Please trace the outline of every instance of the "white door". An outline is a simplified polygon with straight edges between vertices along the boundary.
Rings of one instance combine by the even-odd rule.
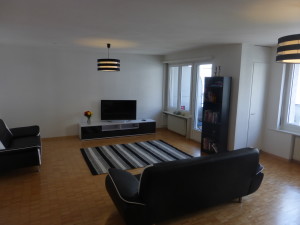
[[[261,148],[261,138],[263,123],[264,122],[263,118],[263,114],[265,102],[265,98],[267,79],[268,68],[268,64],[264,63],[254,63],[253,66],[252,83],[250,103],[249,117],[248,126],[247,143],[247,147],[254,147]]]

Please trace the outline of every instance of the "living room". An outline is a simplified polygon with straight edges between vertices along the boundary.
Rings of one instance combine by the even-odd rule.
[[[212,63],[213,67],[221,66],[223,76],[232,76],[232,85],[228,149],[246,148],[250,105],[249,100],[251,92],[251,67],[256,61],[269,64],[267,87],[265,93],[264,122],[260,131],[260,146],[265,164],[275,171],[280,171],[273,163],[280,165],[292,181],[288,168],[299,171],[299,165],[288,160],[299,161],[300,144],[298,133],[284,132],[278,127],[281,110],[285,65],[275,61],[277,39],[282,36],[297,33],[297,26],[293,28],[291,20],[299,22],[299,17],[286,16],[281,22],[283,27],[262,32],[265,27],[270,27],[270,20],[274,17],[272,9],[267,15],[260,17],[261,10],[266,2],[243,6],[245,14],[249,20],[251,10],[256,9],[254,23],[259,17],[261,26],[250,25],[243,30],[236,29],[234,33],[237,37],[240,32],[244,39],[235,39],[227,33],[217,33],[239,24],[229,16],[235,1],[224,8],[216,6],[217,16],[213,13],[198,12],[202,7],[212,11],[216,7],[207,3],[202,5],[194,2],[188,6],[176,2],[176,9],[184,10],[192,15],[178,14],[188,19],[175,20],[176,12],[169,12],[167,3],[160,3],[161,7],[153,7],[150,3],[127,3],[132,7],[140,8],[146,15],[139,15],[126,18],[122,11],[124,3],[118,2],[92,5],[100,7],[101,12],[79,3],[41,2],[32,0],[29,4],[18,1],[6,1],[2,3],[3,23],[0,28],[3,35],[0,41],[1,106],[0,117],[11,128],[38,124],[40,128],[43,148],[42,163],[39,173],[28,169],[9,172],[1,175],[0,188],[4,202],[1,206],[0,223],[11,224],[122,224],[121,219],[106,193],[103,175],[91,176],[79,152],[79,148],[152,139],[163,139],[180,149],[196,156],[200,155],[200,143],[166,130],[167,122],[166,115],[161,112],[167,108],[167,64],[198,60]],[[155,119],[157,127],[156,134],[142,136],[83,141],[78,138],[78,124],[86,119],[83,114],[87,110],[93,111],[92,122],[100,120],[100,102],[104,99],[137,99],[137,119]],[[194,222],[187,217],[182,220],[176,220],[167,224],[208,222],[202,220],[202,216],[207,218],[210,213],[214,214],[212,224],[223,224],[215,212],[225,212],[238,209],[233,204],[225,208],[220,207],[191,217]],[[107,57],[106,43],[111,43],[110,56],[121,60],[121,70],[117,72],[107,72],[97,71],[97,59]],[[90,25],[94,16],[115,20],[114,24],[125,22],[123,26],[132,29],[120,35],[115,28],[106,33],[101,25]],[[216,29],[211,33],[204,33],[206,25],[187,27],[193,16],[198,19],[212,19],[210,27]],[[159,8],[159,15],[166,14],[171,17],[151,18],[145,11],[151,8],[154,15],[155,8]],[[99,46],[88,47],[83,43],[92,43],[89,37],[97,37]],[[250,205],[267,191],[261,191],[249,198]],[[144,29],[137,27],[137,17],[147,24]],[[299,180],[295,178],[294,188],[296,197],[299,190]],[[274,6],[274,12],[281,6],[278,1]],[[119,5],[114,13],[110,12],[115,4]],[[21,217],[16,219],[11,218],[16,212]],[[223,223],[239,224],[229,219]],[[91,211],[78,212],[88,206]],[[236,215],[241,224],[243,219],[242,215]],[[220,21],[223,15],[229,20],[225,22]],[[55,209],[58,204],[63,204],[61,210]],[[194,36],[184,42],[184,36]],[[36,194],[42,196],[37,204]],[[270,40],[262,40],[262,36],[267,36]],[[30,208],[23,206],[28,201]],[[63,176],[70,176],[64,182]],[[265,217],[270,218],[271,210]],[[247,207],[247,199],[242,206]],[[157,34],[150,39],[151,33]],[[276,179],[272,172],[269,176]],[[71,157],[73,150],[77,154]],[[92,209],[101,205],[101,209]],[[100,216],[102,210],[108,210]],[[289,24],[292,28],[284,29]],[[210,36],[201,43],[205,36]],[[273,180],[266,180],[269,185]],[[73,195],[68,197],[68,190]],[[80,206],[80,200],[85,203]],[[170,38],[168,31],[174,38]],[[61,179],[61,186],[57,183]],[[11,206],[9,201],[15,202]],[[201,13],[204,17],[198,18]],[[281,176],[278,180],[284,180]]]

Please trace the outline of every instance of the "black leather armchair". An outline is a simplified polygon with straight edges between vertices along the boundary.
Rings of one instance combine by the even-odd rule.
[[[128,172],[116,169],[109,169],[109,174],[106,178],[106,188],[110,196],[127,225],[148,225],[198,210],[198,209],[241,198],[254,192],[259,188],[263,178],[262,167],[259,163],[259,153],[258,149],[246,148],[242,149],[213,155],[156,164],[145,168],[142,174],[135,176]]]
[[[2,119],[0,119],[0,171],[24,167],[35,166],[41,166],[41,146],[40,131],[39,126],[32,126],[15,128],[9,129],[6,125]]]

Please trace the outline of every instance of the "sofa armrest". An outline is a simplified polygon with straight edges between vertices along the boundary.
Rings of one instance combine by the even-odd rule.
[[[259,163],[257,169],[256,174],[258,175],[260,172],[261,174],[264,168],[264,166]]]
[[[254,178],[253,177],[252,182],[249,189],[249,193],[248,194],[254,193],[260,186],[262,182],[264,175],[262,172],[264,168],[261,164],[258,164],[256,174]]]
[[[39,126],[36,125],[34,126],[21,127],[15,128],[11,128],[10,130],[13,136],[13,137],[17,137],[34,136],[39,136],[40,134],[40,130]]]
[[[124,201],[128,203],[138,204],[142,204],[140,200],[138,195],[139,183],[137,177],[126,171],[121,170],[112,168],[110,168],[108,172],[108,175],[112,182],[120,198]]]

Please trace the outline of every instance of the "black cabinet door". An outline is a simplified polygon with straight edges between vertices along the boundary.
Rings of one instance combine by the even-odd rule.
[[[81,139],[90,139],[97,138],[101,137],[102,131],[102,127],[100,126],[90,126],[88,127],[81,127]]]
[[[95,126],[81,127],[81,139],[87,139],[104,138],[109,137],[126,136],[144,134],[151,133],[155,133],[156,131],[156,122],[146,122],[144,123],[139,123],[129,128],[122,128],[122,126],[119,128],[107,130],[102,126],[101,125]]]

